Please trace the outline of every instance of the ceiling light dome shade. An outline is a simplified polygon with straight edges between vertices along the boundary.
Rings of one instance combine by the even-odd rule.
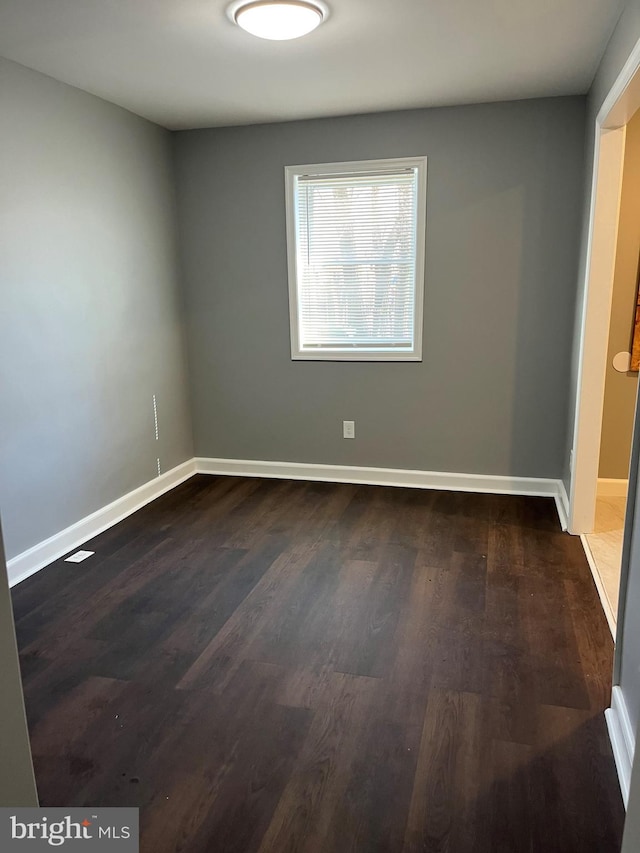
[[[326,7],[304,0],[254,0],[256,1],[234,6],[232,13],[233,20],[244,30],[258,37],[271,40],[285,40],[298,38],[309,33],[321,24],[326,16]]]

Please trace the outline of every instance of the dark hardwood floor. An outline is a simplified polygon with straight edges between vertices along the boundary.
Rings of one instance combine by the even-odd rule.
[[[552,500],[360,486],[197,476],[87,544],[97,555],[83,564],[56,563],[14,589],[14,604],[37,781],[42,805],[133,805],[141,808],[141,850],[147,853],[289,853],[407,853],[415,851],[466,853],[611,853],[620,849],[623,809],[603,716],[611,690],[612,641],[579,540],[560,532]]]

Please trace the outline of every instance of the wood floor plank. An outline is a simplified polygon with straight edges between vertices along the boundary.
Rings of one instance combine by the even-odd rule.
[[[13,590],[27,711],[41,804],[140,807],[142,853],[486,853],[617,853],[624,814],[603,715],[610,698],[613,645],[579,540],[560,531],[552,499],[198,475],[87,543],[96,557],[77,566],[58,561]]]
[[[482,788],[483,751],[485,744],[481,736],[482,699],[480,695],[442,690],[432,690],[426,711],[404,841],[403,851],[410,853],[427,850],[442,850],[471,849],[477,838],[480,828],[475,807]],[[456,846],[452,840],[455,834],[460,841]]]
[[[296,666],[313,664],[317,661],[306,659],[302,651],[303,644],[307,649],[310,644],[310,632],[316,618],[320,620],[334,618],[329,605],[336,590],[345,558],[338,544],[329,540],[306,565],[290,591],[286,591],[281,600],[276,603],[271,619],[266,623],[262,632],[253,641],[248,651],[250,658],[265,660],[281,665]]]
[[[305,743],[287,786],[281,797],[272,820],[259,848],[260,853],[284,853],[288,851],[313,851],[326,848],[325,841],[332,815],[344,796],[356,752],[357,740],[352,734],[365,724],[368,706],[378,686],[373,679],[340,673],[314,714]]]
[[[367,725],[363,726],[356,753],[347,784],[335,809],[328,813],[328,825],[321,844],[313,849],[320,853],[326,850],[338,850],[350,853],[373,850],[386,851],[401,851],[418,753],[407,746],[403,726],[387,722],[372,714]]]
[[[417,556],[416,550],[403,545],[387,544],[380,549],[380,561],[365,582],[362,571],[355,575],[356,586],[350,597],[358,603],[357,610],[346,615],[348,631],[336,636],[336,650],[333,656],[335,668],[340,671],[376,677],[387,675],[392,664],[396,628],[410,590],[410,584]],[[344,633],[348,635],[348,641],[343,637]]]
[[[276,666],[247,661],[238,672],[226,699],[211,703],[204,691],[193,698],[200,711],[189,716],[189,731],[177,732],[171,746],[164,749],[153,771],[167,778],[166,793],[156,795],[149,805],[145,819],[145,849],[170,852],[175,850],[210,851],[213,838],[218,849],[233,851],[257,850],[282,793],[289,780],[309,727],[310,713],[303,709],[286,707],[272,701],[281,674]]]
[[[203,605],[204,617],[212,638],[177,685],[181,689],[193,687],[200,680],[216,672],[217,690],[222,689],[243,660],[250,657],[248,651],[252,643],[272,618],[271,607],[294,586],[302,570],[317,555],[318,543],[305,544],[297,548],[292,548],[284,552],[271,564],[250,593],[246,596],[220,630],[214,632],[208,612],[209,608]],[[190,618],[183,627],[181,640],[184,647],[193,642],[193,629]],[[225,676],[221,662],[227,663],[227,671]],[[215,605],[218,596],[212,596],[211,605]],[[175,637],[171,637],[168,642],[175,645]]]

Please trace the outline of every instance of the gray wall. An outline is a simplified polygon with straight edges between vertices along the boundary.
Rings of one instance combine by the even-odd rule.
[[[119,108],[11,62],[0,59],[0,296],[2,306],[0,332],[0,506],[3,516],[8,558],[12,557],[156,476],[157,454],[165,471],[193,455],[185,377],[186,371],[177,276],[170,134]],[[158,455],[153,430],[152,396],[158,396],[161,436]]]
[[[637,733],[639,729],[640,717],[640,481],[636,477],[634,482],[630,482],[630,489],[634,489],[635,501],[632,512],[626,517],[632,519],[631,540],[628,570],[626,574],[626,589],[620,599],[624,609],[621,614],[623,624],[618,626],[617,653],[620,655],[618,665],[619,676],[617,680],[622,691],[633,729]],[[636,427],[635,442],[640,441],[639,422],[636,418]]]
[[[609,334],[599,468],[599,476],[605,478],[626,479],[628,475],[636,398],[638,387],[638,372],[619,373],[613,366],[613,359],[618,352],[630,351],[636,310],[636,299],[640,250],[640,142],[640,111],[627,125],[623,171],[623,176]]]
[[[37,806],[38,803],[26,719],[11,600],[5,565],[2,532],[0,528],[0,671],[1,675],[0,700],[0,807],[17,806]]]
[[[183,268],[187,297],[192,394],[196,453],[203,456],[384,466],[458,472],[560,477],[566,444],[566,408],[583,176],[584,98],[562,98],[176,133],[175,142]],[[426,154],[428,158],[427,251],[423,363],[291,362],[289,343],[283,169],[284,165]],[[356,419],[356,441],[341,439],[341,419]]]
[[[636,853],[640,848],[640,750],[636,750],[630,787],[629,800],[627,808],[627,818],[625,822],[624,834],[621,853]]]

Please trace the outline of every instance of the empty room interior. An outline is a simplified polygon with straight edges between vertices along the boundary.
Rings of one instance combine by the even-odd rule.
[[[636,409],[640,355],[640,0],[488,1],[252,0],[0,0],[0,558],[0,657],[4,682],[0,706],[0,850],[19,850],[27,838],[45,839],[47,814],[127,808],[143,853],[520,853],[633,853],[640,849],[640,757],[634,752],[640,714],[640,426]],[[29,808],[39,823],[16,823],[17,808]]]

